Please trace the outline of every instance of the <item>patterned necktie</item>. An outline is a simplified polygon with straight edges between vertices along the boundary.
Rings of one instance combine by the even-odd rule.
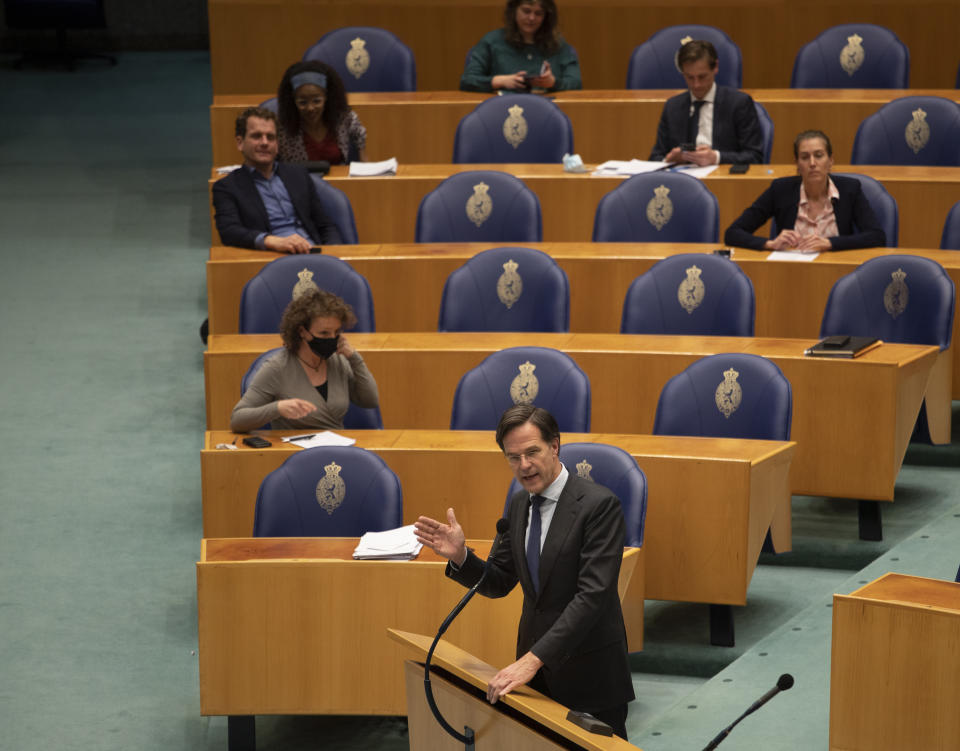
[[[540,545],[542,524],[540,509],[543,498],[534,494],[531,498],[531,514],[526,552],[528,567],[535,590],[538,594],[540,590],[539,577]]]
[[[688,120],[686,143],[695,143],[699,132],[700,112],[703,106],[706,102],[703,99],[698,101],[693,101],[693,111]]]

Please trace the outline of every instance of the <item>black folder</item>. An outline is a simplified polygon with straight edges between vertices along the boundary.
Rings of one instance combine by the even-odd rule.
[[[854,358],[879,346],[882,342],[877,337],[837,335],[824,338],[815,345],[805,350],[804,354],[808,356],[843,358]]]

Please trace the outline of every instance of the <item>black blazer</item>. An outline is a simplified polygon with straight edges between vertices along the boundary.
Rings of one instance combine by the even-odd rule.
[[[761,163],[763,159],[763,138],[754,102],[749,95],[737,89],[718,85],[715,96],[713,118],[712,148],[720,152],[720,163]],[[684,92],[667,100],[664,106],[657,130],[657,139],[650,156],[651,161],[662,160],[670,150],[685,142],[691,102],[690,92]]]
[[[223,245],[254,249],[257,235],[271,232],[265,207],[249,170],[241,167],[215,182],[212,189],[216,225]],[[298,218],[314,242],[322,245],[342,243],[339,231],[323,210],[315,187],[309,172],[302,166],[279,162],[275,164],[276,173],[284,184],[292,202]]]
[[[517,640],[517,658],[530,650],[545,663],[540,672],[552,698],[570,708],[582,711],[600,711],[615,708],[634,698],[622,612],[617,587],[625,537],[625,525],[620,502],[607,488],[570,474],[559,499],[542,550],[540,568],[541,594],[535,595],[527,566],[524,546],[530,495],[523,490],[512,497],[508,513],[509,530],[503,535],[501,547],[479,592],[488,597],[505,597],[519,581],[524,595]],[[471,552],[459,571],[448,565],[446,574],[468,588],[477,582],[483,570],[483,561]]]
[[[798,212],[802,178],[798,175],[774,180],[768,188],[726,231],[724,237],[724,244],[760,250],[764,249],[767,238],[758,237],[752,234],[770,218],[774,218],[778,231],[794,228]],[[832,200],[839,235],[830,239],[832,250],[841,250],[871,247],[885,247],[886,237],[862,189],[860,181],[852,177],[830,175],[839,193],[839,199]]]

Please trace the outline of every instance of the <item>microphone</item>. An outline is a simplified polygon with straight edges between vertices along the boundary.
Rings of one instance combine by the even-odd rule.
[[[433,694],[430,679],[430,667],[434,651],[441,637],[452,622],[475,594],[487,575],[491,562],[497,553],[503,536],[509,529],[509,522],[504,518],[500,518],[496,524],[497,534],[493,542],[482,573],[478,580],[467,592],[441,624],[429,650],[424,665],[424,686],[427,702],[438,723],[448,734],[469,748],[473,748],[474,738],[474,730],[465,725],[465,733],[461,734],[451,726],[443,716],[436,704]]]
[[[727,736],[738,723],[750,714],[757,710],[769,701],[780,692],[788,690],[794,685],[794,679],[792,675],[788,674],[782,674],[778,680],[777,684],[756,701],[739,717],[731,724],[718,734],[702,751],[711,751],[716,748]]]

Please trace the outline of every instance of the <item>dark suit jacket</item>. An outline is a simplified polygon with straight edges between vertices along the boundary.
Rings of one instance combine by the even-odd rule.
[[[270,233],[270,229],[266,209],[249,170],[243,167],[214,182],[212,190],[215,213],[215,222],[223,244],[254,249],[257,235],[265,232]],[[278,162],[275,167],[276,173],[284,183],[298,217],[312,240],[322,245],[341,243],[339,231],[323,210],[315,187],[308,171],[302,166]]]
[[[749,95],[737,89],[718,85],[714,102],[712,148],[720,152],[720,163],[760,163],[763,159],[763,138],[754,102]],[[656,143],[650,155],[652,161],[662,160],[670,150],[686,141],[687,126],[691,101],[690,91],[669,98],[664,106],[658,126]]]
[[[634,698],[627,651],[626,636],[617,587],[625,537],[625,525],[620,502],[606,487],[570,475],[559,499],[542,550],[540,568],[541,594],[534,593],[526,561],[524,544],[530,495],[523,490],[512,497],[507,517],[510,526],[479,592],[488,597],[506,596],[519,580],[524,596],[517,640],[517,658],[530,650],[545,663],[540,673],[551,697],[570,708],[582,711],[600,711],[615,708]],[[468,588],[477,582],[483,570],[483,561],[471,552],[459,571],[448,565],[446,574]]]
[[[724,241],[727,245],[762,250],[767,239],[751,234],[773,216],[778,231],[794,228],[798,212],[802,178],[798,175],[774,180],[769,187],[725,232]],[[839,193],[839,199],[832,199],[839,235],[830,239],[832,250],[841,250],[870,247],[885,247],[886,237],[863,191],[859,180],[855,178],[830,175]]]

